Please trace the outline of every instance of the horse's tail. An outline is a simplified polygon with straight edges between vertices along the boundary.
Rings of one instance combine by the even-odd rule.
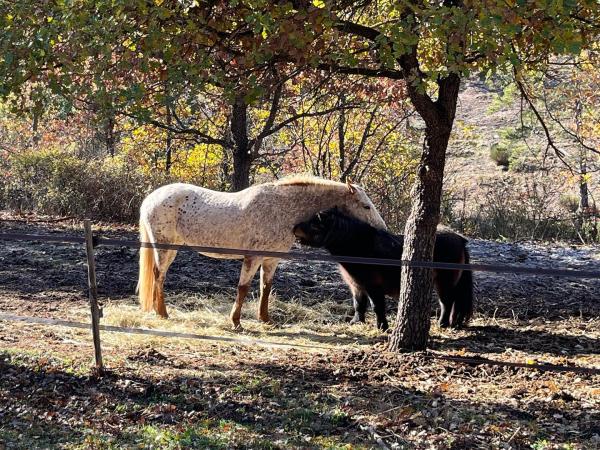
[[[452,298],[454,299],[453,310],[451,315],[453,319],[451,325],[455,327],[459,327],[466,324],[472,316],[474,301],[473,281],[472,270],[463,270],[460,278],[452,290]],[[469,253],[466,247],[463,247],[464,257],[464,263],[469,265],[470,259]]]
[[[153,294],[155,278],[155,257],[153,248],[145,247],[140,247],[139,272],[138,284],[136,290],[139,296],[139,301],[141,306],[144,311],[149,312],[153,310]],[[142,218],[140,220],[139,225],[141,242],[150,242],[150,238],[147,226]]]

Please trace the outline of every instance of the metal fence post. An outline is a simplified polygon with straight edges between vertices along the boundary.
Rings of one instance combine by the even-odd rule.
[[[85,219],[84,222],[88,275],[89,299],[91,311],[92,327],[92,331],[95,353],[96,372],[100,376],[104,371],[101,348],[99,321],[101,316],[101,311],[98,305],[97,298],[97,291],[95,265],[94,254],[94,244],[91,223],[89,219]]]

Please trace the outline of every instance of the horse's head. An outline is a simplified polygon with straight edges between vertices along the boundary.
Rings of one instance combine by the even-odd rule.
[[[349,215],[365,222],[379,229],[387,229],[386,224],[378,212],[375,206],[363,189],[358,186],[348,182],[346,185],[346,192],[343,199],[338,205],[341,211]]]
[[[318,213],[308,220],[295,225],[293,229],[293,233],[301,244],[316,247],[323,247],[327,242],[331,234],[335,230],[336,216],[339,212],[337,208],[332,208],[332,209]]]

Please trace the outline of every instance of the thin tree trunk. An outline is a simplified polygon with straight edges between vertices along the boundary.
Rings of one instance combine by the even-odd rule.
[[[105,143],[108,154],[112,157],[116,156],[115,155],[116,147],[116,137],[115,128],[116,124],[115,117],[113,112],[109,112],[108,116],[105,123]]]
[[[582,155],[581,157],[580,164],[580,201],[579,207],[580,211],[584,216],[588,213],[589,209],[589,193],[587,179],[587,167],[585,159]]]
[[[231,120],[231,130],[234,143],[233,154],[233,162],[232,191],[239,191],[248,187],[250,183],[250,172],[252,161],[252,156],[249,142],[247,124],[247,105],[242,96],[237,96],[233,105]]]
[[[165,172],[169,175],[172,164],[172,133],[168,128],[166,131],[166,136],[165,159]],[[172,126],[172,119],[171,110],[169,105],[167,102],[166,109],[166,121],[169,128]]]
[[[580,212],[584,218],[589,211],[589,195],[587,179],[587,151],[581,144],[579,150],[580,176],[580,197],[579,208]],[[576,135],[579,137],[581,121],[581,113],[582,107],[579,100],[576,102],[575,111]]]
[[[347,178],[346,167],[345,137],[345,111],[342,107],[339,114],[338,129],[339,159],[340,181],[345,183]],[[340,106],[344,107],[345,100],[345,96],[342,94],[340,97]]]
[[[32,141],[34,145],[36,145],[40,142],[41,138],[38,128],[39,128],[39,121],[40,115],[36,110],[33,114],[32,131]]]

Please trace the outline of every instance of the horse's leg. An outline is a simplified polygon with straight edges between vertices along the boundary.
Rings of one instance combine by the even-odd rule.
[[[369,296],[373,303],[374,311],[376,315],[377,321],[377,328],[385,332],[389,327],[386,316],[386,304],[385,297],[384,293],[378,290],[369,291]]]
[[[237,291],[237,297],[230,314],[230,318],[234,329],[238,330],[241,329],[240,320],[242,307],[250,286],[251,281],[262,262],[262,258],[249,256],[244,258],[242,265]]]
[[[270,323],[268,309],[269,298],[272,286],[272,282],[275,271],[279,261],[278,259],[272,259],[264,259],[261,265],[260,278],[260,300],[258,312],[258,319],[266,323]]]
[[[350,323],[352,324],[361,323],[365,323],[365,316],[369,301],[369,297],[366,291],[353,287],[352,291],[353,299],[354,311],[354,315]]]
[[[168,315],[164,299],[164,283],[168,269],[175,258],[178,250],[169,250],[159,249],[156,250],[157,260],[157,264],[154,268],[155,281],[153,288],[153,308],[158,315],[164,318],[168,318]]]

